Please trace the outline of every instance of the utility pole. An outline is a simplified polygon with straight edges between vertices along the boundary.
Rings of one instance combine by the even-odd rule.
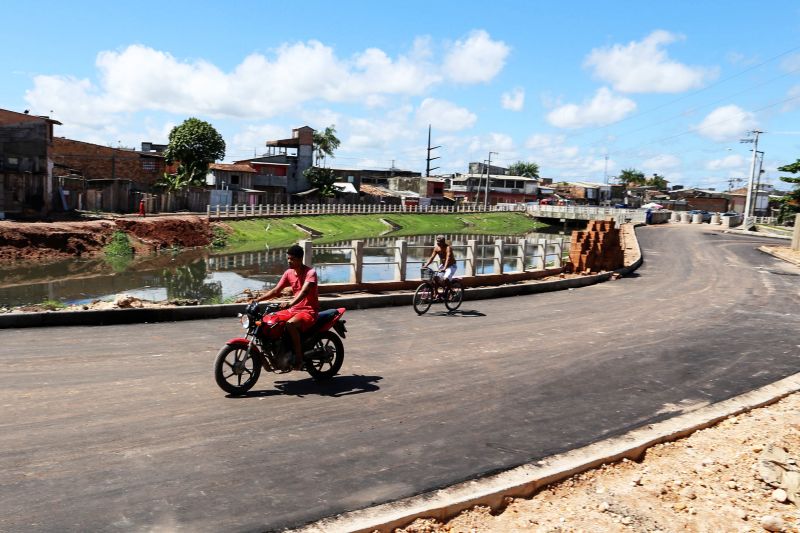
[[[499,153],[490,151],[488,156],[487,173],[486,185],[484,199],[484,207],[487,208],[488,206],[489,190],[490,186],[491,172],[490,174],[491,168],[491,154],[499,155]]]
[[[440,158],[440,156],[435,157],[431,158],[431,151],[440,148],[440,146],[431,147],[431,126],[429,123],[428,138],[427,150],[426,167],[426,177],[430,177],[430,171],[438,169],[440,167],[435,167],[431,168],[430,165],[431,161]]]
[[[758,171],[756,175],[756,182],[753,201],[752,202],[751,211],[752,211],[751,215],[754,216],[757,209],[758,199],[758,194],[760,189],[761,181],[761,175],[763,172],[763,164],[764,152],[759,150],[759,160]]]
[[[749,229],[748,219],[750,215],[752,196],[752,192],[755,175],[755,171],[758,147],[758,141],[759,135],[764,132],[757,130],[750,132],[754,135],[754,139],[740,139],[741,143],[754,143],[752,162],[751,160],[751,167],[745,206],[743,223],[742,225],[745,230]]]

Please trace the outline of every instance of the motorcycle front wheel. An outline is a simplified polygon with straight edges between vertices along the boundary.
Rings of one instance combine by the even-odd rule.
[[[329,331],[322,333],[314,346],[310,355],[306,355],[305,367],[309,374],[316,380],[321,381],[333,378],[339,371],[343,363],[344,349],[341,339],[335,334]]]
[[[251,389],[255,384],[260,376],[261,366],[260,361],[247,352],[247,348],[241,345],[226,345],[220,351],[216,357],[214,364],[214,373],[216,382],[221,389],[232,395],[242,395]]]

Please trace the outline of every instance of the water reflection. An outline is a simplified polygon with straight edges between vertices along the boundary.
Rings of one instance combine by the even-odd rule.
[[[285,248],[275,248],[257,252],[226,254],[202,249],[135,258],[127,264],[112,263],[102,260],[72,260],[46,264],[29,264],[0,267],[0,307],[35,304],[48,300],[57,300],[69,304],[82,304],[97,300],[111,300],[117,295],[123,293],[149,300],[197,300],[203,303],[221,303],[247,290],[261,290],[273,286],[286,268]],[[465,247],[468,240],[476,240],[485,257],[477,263],[478,273],[492,272],[494,239],[504,239],[505,269],[517,271],[515,243],[521,236],[447,235],[448,240],[452,242],[460,273],[464,273]],[[315,247],[314,262],[323,283],[348,282],[352,270],[350,241]],[[364,281],[390,280],[394,278],[396,266],[394,249],[396,238],[365,239]],[[407,279],[417,279],[420,265],[431,252],[434,235],[404,237],[408,245]],[[525,234],[529,240],[569,238],[545,233]]]

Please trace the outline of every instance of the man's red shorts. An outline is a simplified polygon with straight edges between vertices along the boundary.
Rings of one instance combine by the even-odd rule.
[[[276,312],[275,314],[278,319],[287,321],[294,317],[295,319],[293,322],[297,325],[300,332],[306,332],[316,323],[316,316],[312,312],[306,311],[295,311],[288,309]]]

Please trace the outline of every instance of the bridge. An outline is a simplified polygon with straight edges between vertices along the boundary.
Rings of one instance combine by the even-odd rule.
[[[623,209],[594,206],[569,206],[521,204],[501,204],[486,206],[467,204],[451,206],[413,206],[377,204],[304,204],[282,205],[207,205],[206,217],[214,220],[245,218],[337,214],[379,214],[402,213],[470,213],[497,212],[524,212],[538,218],[574,220],[598,220],[613,219],[620,224],[626,222],[645,223],[647,210],[639,209]],[[665,222],[669,219],[668,212],[661,212],[659,222]]]

